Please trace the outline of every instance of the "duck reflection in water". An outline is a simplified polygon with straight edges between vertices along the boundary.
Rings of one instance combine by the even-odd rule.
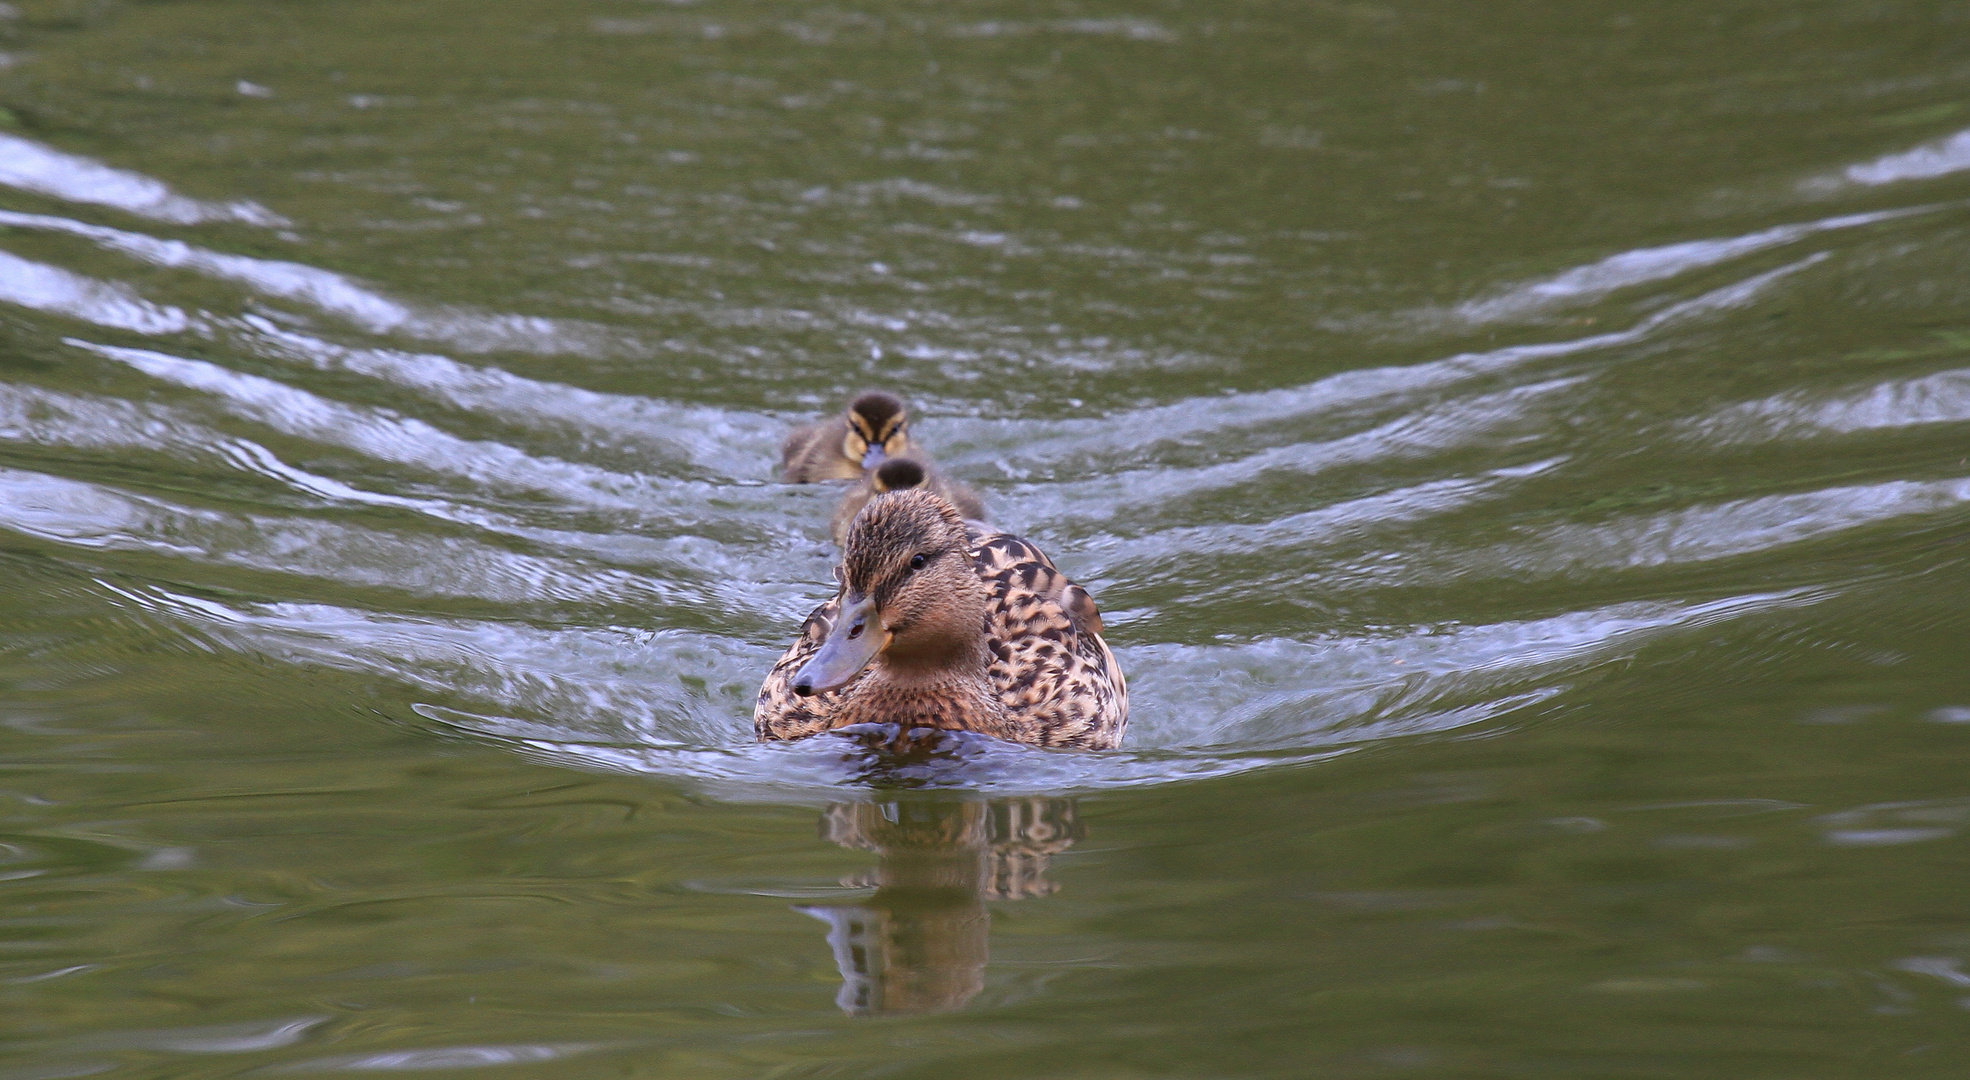
[[[1049,894],[1058,887],[1045,876],[1051,859],[1082,836],[1072,799],[1036,797],[976,801],[913,799],[833,804],[820,821],[821,836],[840,845],[876,851],[880,861],[872,873],[844,883],[875,886],[875,894],[859,905],[801,906],[796,909],[830,924],[828,939],[844,982],[836,1001],[849,1014],[938,1012],[961,1008],[983,989],[990,920],[986,902],[1020,900]]]

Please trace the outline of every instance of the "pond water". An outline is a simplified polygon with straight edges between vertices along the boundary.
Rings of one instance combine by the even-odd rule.
[[[562,1077],[1955,1077],[1970,1041],[1970,12],[1958,3],[908,3],[15,0],[0,15],[0,1080],[362,1073]],[[931,452],[1099,598],[1134,698],[1125,748],[1088,755],[964,744],[922,790],[871,789],[836,746],[752,744],[751,695],[807,610],[830,594],[832,489],[773,482],[781,434],[871,385],[906,393]]]

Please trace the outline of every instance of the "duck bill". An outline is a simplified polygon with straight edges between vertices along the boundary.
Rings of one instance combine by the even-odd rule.
[[[882,628],[873,601],[867,598],[845,597],[843,608],[820,648],[795,675],[792,686],[796,694],[806,696],[838,689],[856,677],[887,646],[890,634]]]
[[[876,468],[884,462],[888,456],[881,444],[871,444],[862,459],[862,466],[865,472]]]

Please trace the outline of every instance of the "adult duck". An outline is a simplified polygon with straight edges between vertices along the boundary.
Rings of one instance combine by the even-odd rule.
[[[845,541],[838,594],[809,615],[798,637],[769,673],[755,703],[755,731],[761,741],[798,739],[858,723],[894,724],[903,732],[921,728],[962,730],[1040,746],[1109,749],[1119,745],[1128,721],[1125,677],[1102,638],[1102,622],[1093,598],[1028,541],[1003,533],[970,533],[958,508],[932,491],[917,488],[874,495],[854,518]]]

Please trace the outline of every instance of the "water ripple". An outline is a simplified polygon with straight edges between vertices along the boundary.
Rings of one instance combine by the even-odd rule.
[[[625,336],[590,326],[575,326],[537,317],[475,313],[456,308],[431,308],[399,302],[362,286],[344,276],[304,264],[219,253],[184,243],[53,216],[0,211],[0,226],[57,231],[89,239],[103,247],[163,268],[189,270],[245,286],[259,295],[297,301],[377,334],[398,334],[443,342],[471,353],[510,349],[548,354],[638,351]]]
[[[1907,181],[1933,179],[1970,169],[1970,129],[1904,151],[1887,154],[1867,162],[1849,165],[1834,176],[1812,178],[1801,185],[1805,190],[1820,193],[1835,190],[1844,184],[1876,186]]]
[[[540,627],[495,620],[386,615],[321,604],[227,604],[155,586],[101,586],[114,596],[226,648],[300,664],[386,677],[439,698],[416,707],[425,718],[589,767],[657,773],[733,796],[812,801],[860,775],[830,740],[763,746],[750,742],[751,697],[772,658],[770,649],[716,634]],[[948,782],[991,791],[1095,790],[1230,774],[1290,761],[1312,761],[1376,740],[1456,730],[1524,709],[1565,690],[1568,681],[1665,635],[1823,600],[1824,593],[1794,591],[1740,596],[1701,604],[1622,604],[1543,619],[1473,626],[1437,626],[1307,641],[1270,638],[1232,646],[1124,645],[1118,653],[1131,674],[1136,720],[1129,751],[1095,755],[995,744],[982,760]]]
[[[271,228],[288,224],[282,217],[247,199],[217,203],[197,200],[175,193],[163,182],[141,174],[115,168],[14,135],[0,133],[0,184],[64,200],[110,207],[167,223],[183,225],[226,220]]]

